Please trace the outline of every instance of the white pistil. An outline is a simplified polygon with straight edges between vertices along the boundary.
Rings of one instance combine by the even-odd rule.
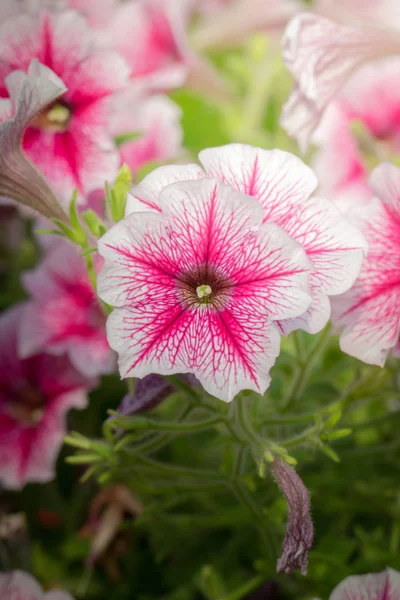
[[[203,298],[211,295],[212,291],[211,287],[208,285],[201,285],[196,288],[196,292],[197,296],[199,299],[203,299]]]

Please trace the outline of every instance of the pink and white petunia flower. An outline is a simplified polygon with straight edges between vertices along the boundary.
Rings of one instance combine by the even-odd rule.
[[[305,150],[312,134],[318,125],[327,107],[357,68],[370,61],[400,54],[400,32],[393,28],[360,24],[356,26],[342,25],[316,14],[305,13],[296,17],[289,23],[282,42],[284,60],[295,80],[294,88],[282,112],[281,123],[288,133],[297,139],[301,148]]]
[[[366,248],[366,242],[361,234],[340,212],[331,202],[311,196],[318,184],[314,172],[295,156],[279,150],[270,151],[242,144],[232,144],[202,151],[199,156],[205,172],[195,165],[160,168],[149,175],[131,192],[127,202],[127,213],[157,207],[157,199],[160,189],[173,180],[203,177],[214,177],[238,191],[255,197],[264,208],[264,222],[273,222],[280,226],[290,237],[303,246],[313,267],[309,282],[313,300],[305,314],[289,320],[279,321],[280,330],[286,335],[296,329],[303,329],[310,333],[317,333],[325,326],[330,316],[330,297],[340,294],[349,289],[358,275]]]
[[[50,103],[55,102],[65,92],[65,87],[62,81],[50,70],[36,61],[32,61],[26,74],[20,71],[15,71],[5,79],[5,86],[10,95],[10,99],[0,98],[0,198],[7,198],[29,207],[49,218],[56,217],[65,221],[66,217],[53,192],[45,180],[21,151],[21,142],[25,130],[33,119],[39,118],[43,111]]]
[[[71,365],[66,356],[53,356],[46,354],[40,354],[24,360],[19,359],[17,346],[18,331],[25,306],[21,304],[0,316],[0,481],[3,486],[12,489],[19,489],[29,482],[43,482],[51,480],[54,476],[55,462],[65,434],[65,424],[66,414],[71,408],[80,409],[85,408],[87,401],[87,390],[93,383],[79,374]]]
[[[69,243],[62,241],[50,247],[46,256],[38,267],[23,274],[22,281],[26,290],[31,296],[31,300],[27,302],[21,320],[19,346],[20,357],[26,358],[41,352],[59,355],[66,353],[74,366],[83,376],[92,377],[111,372],[115,365],[115,359],[106,339],[105,324],[105,317],[89,279],[85,263],[76,247]]]
[[[354,212],[353,217],[358,227],[362,230],[369,245],[368,255],[363,264],[360,275],[355,284],[349,291],[334,300],[332,321],[339,330],[343,330],[340,339],[340,346],[343,351],[369,364],[383,366],[390,351],[396,347],[399,338],[400,316],[400,169],[387,163],[376,168],[371,175],[370,184],[376,196],[360,211]]]
[[[17,570],[7,573],[0,573],[0,599],[5,600],[73,600],[72,596],[68,593],[64,591],[56,590],[49,591],[45,593],[42,588],[31,575],[22,571]]]
[[[103,186],[105,180],[111,180],[116,176],[119,165],[119,155],[114,143],[110,126],[111,101],[115,91],[123,88],[128,80],[128,69],[123,59],[113,51],[96,49],[88,24],[82,16],[73,11],[52,11],[44,10],[34,15],[24,14],[8,20],[0,26],[0,97],[7,98],[6,79],[14,70],[27,71],[32,59],[36,59],[54,72],[63,82],[68,89],[62,96],[47,104],[26,129],[23,140],[23,151],[48,179],[62,199],[68,202],[75,188],[83,196],[93,190]]]
[[[368,184],[368,167],[400,153],[400,56],[371,65],[366,65],[357,71],[339,94],[337,100],[329,106],[313,139],[320,147],[313,164],[321,183],[324,195],[332,200],[345,212],[368,202],[372,197],[372,191]]]
[[[116,307],[107,320],[108,343],[118,352],[121,377],[143,377],[149,374],[193,373],[210,394],[229,402],[240,390],[251,389],[263,394],[270,381],[269,371],[279,352],[279,332],[272,321],[295,317],[303,313],[309,305],[308,285],[309,263],[302,248],[273,223],[263,224],[263,209],[255,199],[234,190],[214,178],[177,182],[166,186],[157,197],[157,210],[146,210],[129,215],[109,230],[99,242],[99,251],[106,261],[98,277],[98,293],[106,302]]]
[[[179,87],[186,84],[202,92],[207,92],[226,99],[227,92],[224,83],[214,68],[192,50],[188,38],[188,30],[193,10],[194,0],[130,0],[121,4],[114,12],[114,16],[103,33],[101,42],[116,49],[126,60],[130,68],[131,79],[142,84],[147,89],[158,91]]]
[[[373,573],[364,575],[352,576],[346,578],[335,588],[330,596],[330,600],[397,600],[400,595],[400,573],[393,569],[388,568],[380,573]]]
[[[154,162],[164,162],[177,157],[182,146],[183,132],[180,123],[181,111],[175,103],[164,95],[149,95],[144,93],[136,87],[131,87],[118,95],[114,106],[112,127],[118,143],[122,163],[128,165],[134,175],[144,164]]]

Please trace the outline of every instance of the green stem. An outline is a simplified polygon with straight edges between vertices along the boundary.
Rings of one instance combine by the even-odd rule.
[[[262,539],[266,555],[271,560],[275,557],[275,549],[265,529],[265,525],[262,514],[260,512],[257,505],[253,501],[242,484],[237,481],[232,481],[231,486],[233,491],[241,503],[248,511],[252,516],[257,530],[260,534]]]
[[[140,420],[133,418],[128,421],[128,418],[124,419],[116,417],[113,421],[115,426],[128,430],[132,430],[149,431],[147,432],[155,431],[185,433],[192,433],[210,428],[218,424],[224,423],[225,419],[221,416],[217,416],[203,421],[183,422],[185,423],[174,422],[157,421],[153,419],[141,417]]]
[[[245,597],[260,586],[265,580],[265,575],[258,575],[245,584],[234,592],[231,593],[223,598],[219,600],[240,600]]]
[[[318,341],[309,354],[305,358],[302,366],[298,368],[293,379],[287,395],[282,403],[282,412],[288,412],[291,408],[301,397],[307,385],[312,372],[319,359],[321,354],[330,341],[331,327],[327,326],[321,335]]]
[[[187,477],[198,479],[217,481],[224,485],[230,482],[223,474],[219,473],[220,472],[203,470],[189,467],[167,464],[141,455],[137,457],[138,464],[135,465],[135,468],[143,466],[144,468],[148,468],[156,471],[160,473],[174,478]]]
[[[88,273],[90,281],[94,291],[97,292],[97,280],[93,259],[91,254],[87,254],[86,256],[85,254],[85,259]]]
[[[261,440],[260,436],[255,432],[248,418],[247,405],[248,399],[244,398],[239,395],[236,399],[236,413],[237,421],[240,427],[242,432],[246,436],[248,443],[254,443],[258,444]]]

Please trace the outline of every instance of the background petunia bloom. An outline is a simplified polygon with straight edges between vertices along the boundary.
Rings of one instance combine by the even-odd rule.
[[[12,489],[19,489],[29,482],[44,482],[53,479],[55,463],[65,432],[65,420],[67,411],[72,408],[81,409],[86,406],[88,386],[94,384],[78,374],[66,357],[40,354],[22,361],[18,356],[17,349],[18,329],[24,308],[22,304],[7,312],[3,313],[0,319],[0,481],[3,486]]]
[[[400,593],[400,573],[393,569],[388,568],[380,573],[373,573],[364,575],[352,576],[346,578],[335,588],[330,596],[330,600],[394,600],[398,598]]]
[[[264,222],[273,222],[280,226],[290,237],[303,246],[313,266],[309,281],[313,302],[304,314],[295,318],[279,322],[280,330],[286,334],[296,329],[303,329],[311,333],[317,333],[325,326],[330,316],[330,297],[342,293],[351,287],[358,275],[366,248],[366,243],[361,233],[342,216],[340,212],[331,202],[311,196],[318,184],[314,172],[295,156],[279,150],[270,151],[241,144],[232,144],[222,147],[204,150],[198,155],[206,171],[194,165],[183,167],[166,167],[152,173],[133,189],[127,203],[127,213],[157,205],[157,186],[164,185],[174,180],[209,176],[214,177],[238,191],[255,197],[264,208]]]
[[[29,66],[27,74],[20,71],[15,71],[6,78],[4,84],[10,95],[10,99],[0,98],[0,197],[10,199],[29,207],[49,218],[56,217],[65,221],[66,217],[53,192],[45,180],[24,155],[21,149],[21,142],[25,129],[33,119],[38,118],[43,110],[65,92],[65,87],[63,83],[51,70],[34,60]]]
[[[176,88],[185,84],[198,90],[225,99],[227,94],[224,82],[214,68],[205,60],[194,52],[188,40],[188,31],[194,7],[193,0],[132,0],[120,4],[102,35],[101,43],[116,49],[126,60],[130,68],[130,75],[132,80],[143,85],[146,89],[155,91]]]
[[[360,24],[356,26],[341,25],[316,14],[306,13],[294,18],[289,24],[282,41],[284,62],[295,79],[294,88],[282,112],[281,124],[297,140],[304,151],[326,108],[356,69],[369,61],[400,54],[400,32],[386,27],[373,27]]]
[[[242,389],[252,389],[262,394],[270,382],[269,371],[279,351],[279,334],[272,321],[301,315],[309,305],[308,284],[309,263],[302,248],[274,224],[263,224],[263,209],[256,200],[238,192],[214,179],[204,179],[197,181],[184,181],[169,185],[158,196],[158,212],[148,210],[130,215],[109,230],[99,242],[99,252],[106,260],[98,279],[99,296],[116,308],[107,321],[108,343],[119,353],[119,366],[122,377],[143,376],[150,374],[193,373],[208,392],[228,402]]]
[[[382,164],[373,171],[370,180],[370,184],[376,196],[362,210],[354,213],[354,220],[363,232],[369,244],[368,254],[363,264],[360,275],[355,284],[349,291],[335,299],[333,306],[333,322],[338,329],[343,329],[339,344],[343,351],[367,363],[383,366],[389,353],[398,344],[400,321],[400,192],[400,170],[391,164]]]
[[[136,87],[132,86],[118,96],[115,101],[112,120],[112,128],[117,140],[122,164],[128,164],[134,176],[144,164],[154,162],[162,162],[176,158],[182,147],[183,133],[180,123],[181,111],[175,103],[167,97],[159,94],[148,95]]]
[[[20,356],[25,358],[41,352],[58,355],[66,353],[74,367],[85,376],[90,377],[101,375],[112,371],[115,363],[114,357],[107,342],[105,330],[105,316],[90,282],[84,260],[77,249],[69,243],[62,241],[51,246],[41,264],[32,271],[24,273],[22,279],[24,287],[32,299],[27,302],[22,316],[19,345]]]
[[[0,97],[6,98],[8,94],[5,84],[6,77],[17,69],[26,71],[32,59],[37,59],[61,78],[68,90],[60,98],[48,104],[26,129],[23,141],[24,152],[52,184],[55,190],[65,201],[69,201],[75,187],[82,196],[97,188],[102,187],[106,179],[111,180],[116,176],[119,165],[119,157],[110,128],[110,101],[115,91],[121,89],[127,82],[128,70],[122,58],[113,51],[96,49],[91,36],[91,32],[84,18],[74,11],[50,11],[44,10],[34,15],[23,14],[8,20],[0,26]]]
[[[313,165],[319,177],[323,192],[345,212],[364,204],[372,198],[372,191],[368,184],[368,168],[400,152],[400,56],[363,67],[356,72],[338,95],[337,100],[329,106],[315,135],[315,141],[320,147],[314,159]]]
[[[45,593],[35,579],[30,574],[17,570],[7,573],[0,573],[0,599],[5,600],[73,600],[72,596],[67,592],[55,590]]]

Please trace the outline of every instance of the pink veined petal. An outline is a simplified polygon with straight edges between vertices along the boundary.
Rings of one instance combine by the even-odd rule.
[[[199,159],[209,176],[218,178],[223,182],[248,195],[256,197],[263,206],[265,213],[265,220],[270,220],[270,214],[278,212],[281,205],[289,200],[293,203],[300,204],[306,200],[317,187],[317,180],[313,171],[294,155],[280,150],[265,150],[245,144],[228,144],[228,145],[204,150],[199,153]],[[282,214],[286,214],[286,206],[282,206]]]
[[[248,388],[262,392],[269,385],[268,371],[278,351],[276,330],[271,324],[271,319],[301,315],[311,300],[306,292],[309,266],[302,249],[274,224],[261,225],[263,215],[261,206],[253,199],[236,192],[216,180],[206,179],[171,184],[164,189],[158,202],[163,214],[142,213],[142,218],[132,214],[112,228],[99,242],[99,251],[106,261],[98,279],[98,293],[106,302],[122,308],[114,310],[107,324],[109,344],[119,353],[119,365],[122,376],[136,375],[142,377],[150,373],[192,372],[209,392],[229,401],[239,389]],[[181,274],[204,264],[209,264],[229,281],[229,298],[219,311],[210,305],[189,305],[183,301],[179,285]]]
[[[314,268],[314,272],[310,273],[310,286],[314,300],[306,313],[298,321],[291,319],[290,323],[280,323],[281,329],[287,333],[294,329],[302,328],[311,333],[316,333],[324,327],[330,317],[330,303],[322,296],[340,294],[349,289],[358,275],[366,248],[366,243],[360,232],[344,218],[337,208],[328,201],[309,197],[317,185],[317,180],[312,170],[296,157],[288,153],[277,150],[270,151],[239,144],[234,144],[223,147],[202,151],[199,156],[208,173],[219,178],[233,187],[258,199],[265,211],[264,220],[274,222],[285,230],[287,234],[304,248]]]
[[[393,569],[388,568],[384,571],[379,573],[373,573],[365,575],[353,576],[348,577],[344,580],[335,588],[330,597],[330,600],[400,600],[400,573]]]
[[[370,186],[375,194],[381,201],[392,216],[400,222],[400,172],[399,168],[390,163],[383,163],[375,168],[371,174],[369,181]]]
[[[392,212],[379,200],[375,197],[363,210],[354,215],[369,244],[368,254],[363,264],[360,275],[353,287],[348,292],[334,299],[332,321],[336,327],[343,330],[340,340],[341,350],[367,363],[383,366],[390,350],[396,345],[399,337],[400,315],[398,307],[400,300],[400,272],[399,255],[400,223],[398,215]]]
[[[340,25],[314,14],[303,14],[294,18],[288,25],[283,40],[283,54],[285,63],[295,79],[295,86],[293,92],[283,110],[281,121],[282,125],[299,143],[302,149],[305,150],[311,135],[317,126],[325,109],[354,71],[367,61],[400,53],[400,36],[398,31],[364,27],[351,27]]]
[[[88,20],[92,27],[100,28],[107,27],[113,14],[114,10],[116,10],[116,0],[101,0],[101,8],[98,0],[66,0],[67,5],[72,9],[82,13]]]
[[[131,1],[119,7],[111,23],[110,38],[116,49],[127,61],[130,65],[132,76],[147,78],[151,86],[159,86],[158,76],[165,78],[165,84],[170,79],[171,87],[183,84],[186,68],[183,63],[180,45],[180,36],[177,37],[175,29],[182,27],[176,23],[182,18],[186,18],[178,7],[183,7],[182,3],[176,6],[172,15],[169,14],[173,3],[168,0],[145,0],[139,3]]]
[[[104,98],[114,92],[122,89],[127,85],[129,74],[129,69],[127,64],[122,57],[115,52],[108,50],[99,50],[92,53],[79,63],[71,74],[68,81],[68,97],[71,102],[75,104],[80,105]]]
[[[17,570],[7,573],[0,573],[0,597],[6,599],[15,598],[23,600],[43,600],[43,593],[42,589],[35,579],[29,574],[19,570]]]
[[[119,153],[113,142],[109,132],[109,99],[106,98],[83,106],[75,110],[68,131],[60,133],[29,128],[24,137],[24,150],[29,157],[41,166],[41,170],[52,183],[58,194],[68,202],[74,189],[78,189],[81,194],[85,195],[103,186],[106,180],[112,181],[116,177],[120,163]]]
[[[358,24],[361,22],[375,26],[378,23],[391,28],[400,28],[397,24],[400,23],[400,7],[397,0],[335,0],[333,3],[332,0],[318,0],[313,4],[313,8],[324,16],[334,20],[348,24]]]
[[[63,591],[52,591],[44,593],[41,587],[31,575],[25,572],[19,570],[15,570],[10,573],[0,573],[0,597],[5,600],[74,600],[71,595]]]
[[[105,323],[102,313],[90,284],[83,259],[72,245],[62,242],[51,248],[44,260],[37,268],[24,274],[23,279],[24,288],[32,295],[32,300],[27,302],[22,313],[20,325],[19,346],[18,350],[21,357],[25,358],[44,351],[56,355],[67,353],[72,363],[78,371],[88,378],[111,372],[115,362],[105,336]]]
[[[136,134],[138,138],[122,142],[120,146],[121,163],[128,164],[134,174],[144,164],[155,161],[161,162],[177,156],[182,144],[183,133],[180,124],[181,112],[177,105],[167,97],[154,95],[144,97],[133,88],[124,93],[120,94],[115,104],[113,129],[116,135]]]
[[[322,195],[330,200],[345,214],[366,204],[373,196],[367,180],[367,171],[363,164],[361,155],[355,139],[350,130],[350,119],[342,105],[334,102],[330,104],[324,114],[319,127],[313,137],[313,141],[320,147],[313,159],[312,165],[319,178]]]
[[[138,185],[134,186],[128,195],[125,214],[128,215],[137,212],[152,210],[156,212],[160,212],[159,198],[162,190],[168,185],[179,181],[194,180],[200,179],[205,177],[204,171],[197,164],[190,164],[186,165],[168,165],[157,168],[146,176]]]
[[[57,217],[65,222],[66,216],[48,185],[32,164],[26,159],[21,150],[21,140],[26,128],[35,115],[39,114],[49,103],[57,99],[66,90],[63,83],[51,70],[33,60],[29,67],[27,75],[17,71],[11,74],[6,80],[6,85],[10,88],[11,99],[16,108],[16,112],[14,116],[0,124],[0,196],[4,196],[30,207],[50,218]]]

